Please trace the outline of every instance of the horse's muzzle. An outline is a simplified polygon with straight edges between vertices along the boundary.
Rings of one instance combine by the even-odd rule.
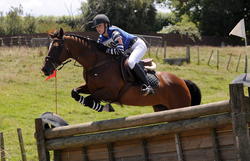
[[[51,70],[48,70],[48,69],[44,67],[40,70],[45,74],[43,75],[48,76],[52,74]]]

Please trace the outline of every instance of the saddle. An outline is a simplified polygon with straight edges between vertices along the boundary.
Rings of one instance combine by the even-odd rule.
[[[155,68],[156,70],[156,65],[151,58],[146,58],[148,59],[141,60],[139,63],[139,65],[141,65],[145,71],[150,85],[154,88],[158,87],[158,83],[159,81],[156,75]],[[123,80],[126,82],[136,85],[140,84],[138,79],[136,77],[132,70],[129,68],[128,63],[128,58],[123,58],[121,61],[121,67],[120,65]]]

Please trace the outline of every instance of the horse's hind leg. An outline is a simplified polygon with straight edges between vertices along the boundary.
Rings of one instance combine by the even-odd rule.
[[[155,105],[153,106],[154,112],[165,111],[163,110],[167,110],[169,109],[165,106],[160,104],[159,105]]]

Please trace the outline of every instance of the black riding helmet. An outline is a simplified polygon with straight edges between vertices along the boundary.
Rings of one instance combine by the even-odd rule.
[[[92,28],[94,28],[98,25],[102,23],[108,23],[106,24],[110,25],[110,21],[108,17],[104,14],[100,14],[96,15],[93,19],[92,24]]]

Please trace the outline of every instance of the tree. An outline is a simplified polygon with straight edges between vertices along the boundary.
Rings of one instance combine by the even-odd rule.
[[[247,30],[250,31],[250,21],[249,17],[250,15],[249,11],[250,5],[250,0],[157,0],[160,2],[165,2],[176,15],[180,20],[182,15],[188,15],[191,21],[195,23],[201,32],[202,35],[207,35],[228,36],[228,34],[231,30],[237,23],[240,19],[245,18],[246,22],[247,22],[246,27]]]
[[[0,35],[4,35],[5,33],[5,19],[2,12],[0,12]]]
[[[22,18],[21,16],[23,13],[23,9],[21,5],[18,7],[11,7],[10,11],[7,13],[6,18],[6,34],[10,35],[14,35],[21,34],[23,30],[22,22]]]
[[[176,33],[182,35],[187,36],[193,40],[198,39],[202,38],[201,37],[200,33],[197,27],[194,23],[190,21],[189,17],[186,15],[182,15],[181,17],[181,21],[171,25],[165,27],[158,33]]]
[[[83,16],[85,29],[89,29],[87,25],[89,21],[91,21],[95,15],[99,13],[103,13],[107,15],[110,19],[112,24],[117,25],[115,26],[121,27],[129,32],[136,33],[143,33],[147,32],[154,31],[154,24],[156,21],[156,10],[153,4],[153,0],[122,0],[124,1],[116,0],[88,0],[88,3],[82,3],[82,7],[81,8]]]
[[[37,25],[35,17],[34,17],[30,15],[26,15],[24,18],[24,23],[23,21],[24,25],[23,23],[24,27],[23,25],[24,29],[24,32],[28,34],[36,33],[36,26],[37,28],[36,24]]]

